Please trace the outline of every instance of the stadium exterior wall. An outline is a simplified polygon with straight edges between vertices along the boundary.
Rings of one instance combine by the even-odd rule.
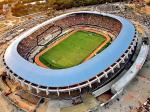
[[[51,92],[55,92],[58,96],[62,92],[67,92],[69,95],[71,91],[78,90],[81,92],[82,88],[89,86],[88,87],[92,88],[92,84],[96,82],[101,83],[101,79],[104,78],[109,78],[108,73],[114,73],[115,68],[120,68],[121,64],[126,62],[125,61],[125,60],[129,61],[129,55],[130,55],[135,52],[134,51],[137,44],[137,40],[136,33],[135,29],[132,23],[125,19],[121,17],[116,16],[109,14],[102,13],[101,15],[102,15],[114,18],[118,20],[122,23],[122,28],[119,34],[112,44],[100,54],[99,54],[90,60],[78,66],[73,67],[66,69],[58,70],[54,70],[42,68],[29,62],[25,60],[18,54],[17,49],[16,49],[19,42],[24,38],[25,38],[36,30],[45,25],[50,23],[54,20],[60,19],[66,16],[67,15],[75,13],[88,13],[101,14],[97,12],[85,11],[79,11],[81,12],[77,12],[69,13],[56,17],[41,24],[33,28],[26,32],[25,32],[9,46],[4,55],[3,59],[4,65],[5,65],[7,74],[13,79],[21,84],[22,86],[27,85],[29,89],[35,88],[37,93],[41,92],[39,91],[44,91],[47,95]],[[102,63],[98,63],[104,60],[106,60],[107,58],[108,62]],[[108,56],[109,58],[111,53],[112,59],[108,60]],[[85,81],[87,82],[82,84],[81,83]],[[74,75],[78,75],[75,78]],[[116,52],[117,51],[116,55],[114,52]],[[76,85],[77,86],[72,86],[72,85]],[[72,75],[74,79],[72,79]],[[67,80],[65,79],[63,78],[67,78]],[[54,77],[55,74],[55,79]],[[60,80],[55,80],[58,79]]]

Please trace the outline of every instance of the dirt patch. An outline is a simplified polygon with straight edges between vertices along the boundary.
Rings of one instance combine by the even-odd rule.
[[[147,14],[148,15],[150,15],[150,6],[146,6],[143,8],[143,12]]]

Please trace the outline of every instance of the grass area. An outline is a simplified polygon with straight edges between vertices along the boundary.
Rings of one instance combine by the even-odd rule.
[[[69,36],[69,37],[57,45],[53,47],[40,56],[39,58],[42,63],[51,68],[58,69],[71,67],[79,64],[83,62],[83,60],[87,57],[99,46],[107,39],[103,36],[102,35],[87,31],[79,30],[81,31],[78,31]]]

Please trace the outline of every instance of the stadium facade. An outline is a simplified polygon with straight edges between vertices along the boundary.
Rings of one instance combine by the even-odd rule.
[[[81,11],[79,12],[74,12],[65,14],[55,17],[40,24],[27,31],[20,35],[17,39],[13,41],[7,49],[4,55],[3,60],[6,70],[8,76],[12,79],[18,82],[23,86],[27,86],[29,90],[30,90],[36,94],[42,96],[49,96],[53,95],[62,96],[76,96],[85,92],[89,91],[93,91],[100,88],[108,83],[121,72],[131,59],[135,51],[137,44],[138,40],[136,36],[136,30],[133,24],[128,20],[124,18],[110,14],[88,11]],[[44,68],[39,66],[32,62],[29,62],[28,58],[28,54],[30,54],[32,50],[31,49],[31,44],[34,48],[38,46],[37,38],[38,34],[36,35],[34,39],[31,39],[30,35],[37,34],[34,32],[41,30],[45,27],[51,28],[46,25],[52,26],[52,30],[58,32],[58,35],[54,37],[52,42],[57,41],[57,36],[62,33],[65,29],[69,29],[69,28],[82,26],[95,27],[102,30],[112,33],[115,37],[112,41],[111,45],[110,45],[104,50],[89,60],[76,66],[64,69],[56,69]]]

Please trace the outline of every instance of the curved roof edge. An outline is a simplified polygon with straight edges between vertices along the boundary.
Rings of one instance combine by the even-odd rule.
[[[34,83],[39,85],[53,87],[59,87],[71,85],[86,81],[93,77],[94,77],[101,72],[102,72],[118,60],[121,56],[128,48],[134,37],[135,31],[134,25],[129,21],[128,20],[121,17],[109,14],[96,12],[88,11],[81,11],[77,12],[74,12],[61,15],[46,21],[41,24],[38,25],[23,33],[13,42],[10,45],[7,49],[5,53],[4,58],[6,65],[15,73],[22,78],[26,80]],[[19,55],[17,51],[17,46],[22,39],[27,37],[29,35],[34,32],[41,27],[53,22],[54,21],[65,17],[66,16],[75,13],[85,13],[98,14],[106,16],[111,17],[118,20],[122,23],[122,28],[119,34],[115,40],[114,40],[110,46],[109,46],[102,52],[86,62],[83,63],[77,66],[71,67],[71,68],[55,70],[53,69],[46,69],[29,62]]]

